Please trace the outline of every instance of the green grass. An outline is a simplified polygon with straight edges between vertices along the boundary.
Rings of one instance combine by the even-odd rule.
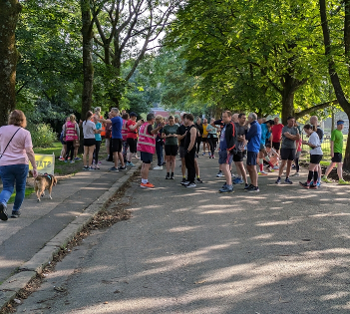
[[[37,154],[50,154],[54,153],[56,157],[59,157],[62,149],[62,145],[61,142],[55,142],[52,147],[43,148],[37,147],[39,148],[34,148],[34,152]]]
[[[25,198],[27,198],[34,193],[34,188],[29,188],[27,187],[25,191]],[[10,198],[8,202],[9,204],[13,204],[15,200],[15,194],[16,196],[15,191]]]

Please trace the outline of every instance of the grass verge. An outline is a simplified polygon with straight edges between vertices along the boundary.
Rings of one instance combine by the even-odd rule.
[[[27,198],[33,194],[34,192],[34,188],[26,187],[25,192],[25,198]],[[13,204],[15,200],[15,197],[16,193],[14,192],[11,196],[8,202],[8,204]]]

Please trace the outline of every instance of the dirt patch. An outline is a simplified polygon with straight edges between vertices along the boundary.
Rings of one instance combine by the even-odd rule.
[[[125,198],[125,191],[131,186],[131,182],[136,181],[139,175],[139,171],[137,171],[117,192],[114,196],[109,199],[105,206],[105,209],[99,212],[87,226],[86,226],[68,243],[66,247],[62,247],[58,253],[54,255],[53,259],[43,270],[41,274],[39,274],[29,282],[27,286],[19,291],[15,299],[21,301],[28,298],[31,294],[37,290],[48,273],[54,272],[57,263],[63,260],[65,256],[69,254],[75,246],[79,246],[84,239],[89,236],[92,230],[105,229],[110,227],[120,221],[131,219],[131,213],[127,210],[125,208],[130,205],[131,198]],[[0,314],[4,314],[15,313],[18,304],[14,301],[13,301],[1,310],[0,309]]]

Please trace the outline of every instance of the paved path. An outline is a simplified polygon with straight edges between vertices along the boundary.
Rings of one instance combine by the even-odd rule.
[[[350,312],[350,227],[349,186],[328,185],[317,191],[301,189],[298,184],[275,186],[276,174],[260,178],[261,194],[247,193],[239,187],[234,194],[223,195],[216,192],[224,181],[215,177],[218,161],[199,158],[204,184],[195,189],[185,189],[179,185],[180,177],[173,181],[164,180],[165,172],[151,171],[150,178],[157,187],[153,190],[141,190],[136,181],[127,192],[127,197],[132,197],[132,203],[129,207],[134,217],[130,220],[121,222],[104,231],[96,231],[59,264],[55,273],[49,274],[41,288],[31,296],[18,308],[18,312],[35,313],[99,313],[103,314],[122,313],[128,314],[165,313],[285,314],[320,313],[329,314]],[[55,292],[54,286],[65,287],[66,292]]]
[[[106,172],[112,164],[104,161],[99,171],[84,171],[78,173],[70,179],[62,180],[53,190],[52,196],[54,200],[50,200],[46,195],[39,204],[35,195],[32,195],[29,199],[25,199],[22,209],[22,216],[18,219],[10,219],[5,222],[0,220],[0,283],[10,276],[17,268],[30,259],[50,240],[63,229],[115,183],[123,175],[127,172],[113,173]],[[8,213],[11,213],[12,205],[9,204]]]

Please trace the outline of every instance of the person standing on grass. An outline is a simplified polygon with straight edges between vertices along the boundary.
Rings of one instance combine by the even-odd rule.
[[[251,184],[244,189],[250,192],[259,192],[258,181],[258,177],[256,165],[257,165],[257,159],[260,147],[261,129],[260,125],[257,121],[257,115],[254,113],[250,113],[248,116],[248,123],[251,125],[246,135],[246,140],[248,141],[247,150],[247,158],[246,162],[247,168],[250,178]]]
[[[80,137],[80,129],[78,123],[76,122],[76,118],[74,114],[71,114],[69,118],[69,122],[68,120],[63,127],[64,137],[67,147],[67,149],[65,157],[65,162],[68,162],[68,157],[70,154],[70,163],[74,163],[75,162],[73,158],[74,156],[74,141],[78,140]]]
[[[177,135],[178,127],[175,123],[174,118],[173,116],[169,116],[168,120],[168,124],[163,127],[162,132],[162,138],[165,139],[165,149],[166,167],[167,171],[166,178],[164,179],[169,179],[173,180],[174,178],[174,174],[176,163],[176,158],[178,150],[178,146]],[[170,174],[171,171],[171,176]]]
[[[101,122],[108,123],[112,123],[112,138],[111,153],[113,153],[114,167],[110,168],[110,171],[117,172],[120,170],[122,170],[126,169],[122,152],[122,148],[123,144],[122,139],[122,130],[123,120],[120,116],[120,113],[118,108],[112,108],[110,114],[111,118],[107,120],[101,119],[98,120]],[[119,161],[120,160],[121,165],[119,168]]]
[[[279,174],[278,178],[275,183],[280,185],[281,181],[281,177],[285,166],[287,164],[286,174],[286,178],[284,182],[288,184],[292,184],[293,183],[289,178],[292,163],[295,158],[296,152],[296,144],[300,139],[300,135],[297,127],[295,127],[295,117],[287,117],[287,126],[284,126],[282,130],[282,142],[280,154],[282,160],[281,164],[279,168]]]
[[[323,156],[323,153],[321,147],[321,143],[318,134],[314,131],[314,127],[308,124],[304,126],[304,132],[308,135],[309,139],[308,141],[303,141],[302,144],[310,146],[310,153],[309,174],[306,183],[298,182],[301,186],[307,189],[311,188],[316,189],[318,188],[318,184],[317,186],[319,172],[318,171],[318,167]]]
[[[299,169],[300,171],[299,160],[301,155],[302,149],[302,139],[300,135],[300,139],[297,141],[296,142],[296,147],[297,147],[295,159],[294,160],[296,172],[291,176],[295,177],[299,177]],[[296,122],[295,121],[295,127],[297,127],[300,132],[300,129]]]
[[[186,135],[184,139],[185,155],[185,160],[187,171],[187,181],[180,183],[187,188],[192,188],[196,187],[195,179],[196,173],[195,159],[196,151],[196,142],[198,134],[198,130],[193,121],[194,119],[192,114],[185,114],[184,118],[187,129]]]
[[[149,171],[155,151],[156,143],[156,134],[162,129],[165,124],[164,122],[160,123],[155,129],[153,127],[155,120],[155,114],[151,113],[147,115],[147,122],[140,121],[137,123],[140,128],[139,131],[139,138],[137,146],[137,150],[140,151],[142,164],[141,173],[141,182],[140,187],[146,189],[151,188],[155,186],[148,181]]]
[[[64,129],[67,122],[70,121],[70,117],[67,117],[65,121],[65,122],[62,127],[62,131],[60,135],[60,141],[62,144],[62,149],[60,154],[59,161],[65,161],[65,159],[67,151],[67,144],[65,138],[65,131]]]
[[[138,128],[139,126],[136,121],[137,119],[137,114],[131,111],[129,120],[126,124],[127,132],[127,137],[126,142],[127,140],[127,146],[129,147],[129,151],[127,154],[127,165],[132,167],[136,166],[132,163],[132,158],[134,157],[137,152],[137,144]]]
[[[223,126],[220,137],[220,146],[219,159],[220,169],[224,175],[226,180],[225,184],[223,186],[219,191],[221,193],[233,192],[232,180],[232,176],[230,170],[233,158],[233,150],[235,147],[236,142],[235,127],[233,122],[231,122],[232,116],[232,112],[227,110],[223,112],[222,116]]]
[[[310,116],[310,123],[313,127],[313,129],[317,134],[319,136],[320,142],[322,145],[324,136],[324,132],[322,129],[318,124],[318,119],[316,116],[312,116],[311,118]],[[320,165],[319,163],[317,168],[318,174],[318,180],[317,184],[319,188],[321,184],[322,170]]]
[[[350,183],[343,179],[342,165],[343,139],[343,135],[342,131],[344,127],[344,121],[342,120],[338,120],[337,123],[337,127],[336,129],[332,131],[331,136],[330,148],[331,152],[331,162],[326,171],[324,176],[322,177],[322,181],[326,182],[327,183],[332,183],[332,180],[329,180],[328,177],[329,173],[331,172],[335,165],[337,165],[337,172],[339,180],[339,184],[342,185],[347,185]]]
[[[38,174],[34,151],[30,132],[24,129],[27,124],[26,118],[23,112],[19,110],[13,110],[9,116],[8,125],[0,127],[0,176],[3,184],[3,188],[0,194],[0,219],[4,221],[8,220],[7,209],[7,204],[16,186],[16,194],[12,212],[11,218],[19,218],[20,214],[20,208],[23,202],[25,195],[26,181],[29,168],[29,160],[33,168],[33,175],[35,179]]]

